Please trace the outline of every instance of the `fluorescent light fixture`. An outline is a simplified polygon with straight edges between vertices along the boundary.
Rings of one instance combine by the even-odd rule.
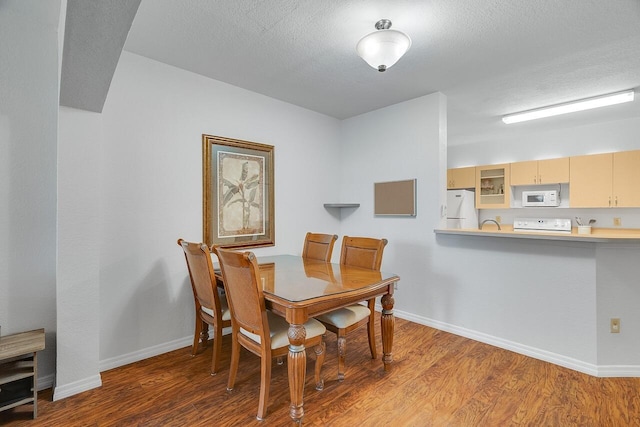
[[[559,115],[622,103],[634,101],[634,89],[625,91],[576,101],[556,105],[503,116],[502,120],[505,124],[509,124],[536,119]]]

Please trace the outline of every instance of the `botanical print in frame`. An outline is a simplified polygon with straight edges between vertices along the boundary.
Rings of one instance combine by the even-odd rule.
[[[203,221],[204,241],[208,246],[215,245],[230,248],[244,248],[275,245],[274,214],[273,146],[211,135],[203,135]]]

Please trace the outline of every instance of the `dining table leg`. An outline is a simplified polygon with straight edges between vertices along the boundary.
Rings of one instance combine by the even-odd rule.
[[[383,351],[383,355],[382,359],[384,366],[384,370],[386,371],[390,370],[393,359],[392,351],[394,331],[395,321],[393,314],[394,299],[391,293],[386,293],[381,299],[382,310],[381,323],[381,328]]]
[[[300,424],[304,415],[303,402],[303,396],[306,367],[306,353],[304,344],[306,337],[306,330],[303,324],[290,324],[288,331],[289,344],[288,363],[288,375],[291,401],[290,408],[290,416],[295,423]]]

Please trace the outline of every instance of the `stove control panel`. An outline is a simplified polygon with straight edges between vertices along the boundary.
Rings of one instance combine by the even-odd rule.
[[[551,232],[571,233],[571,219],[531,218],[515,218],[513,227],[514,231],[528,231]]]

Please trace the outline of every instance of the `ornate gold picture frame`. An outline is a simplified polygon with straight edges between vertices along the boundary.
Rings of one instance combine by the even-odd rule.
[[[203,134],[203,241],[208,245],[218,245],[229,248],[245,248],[269,246],[275,245],[274,180],[274,146],[217,136]]]

